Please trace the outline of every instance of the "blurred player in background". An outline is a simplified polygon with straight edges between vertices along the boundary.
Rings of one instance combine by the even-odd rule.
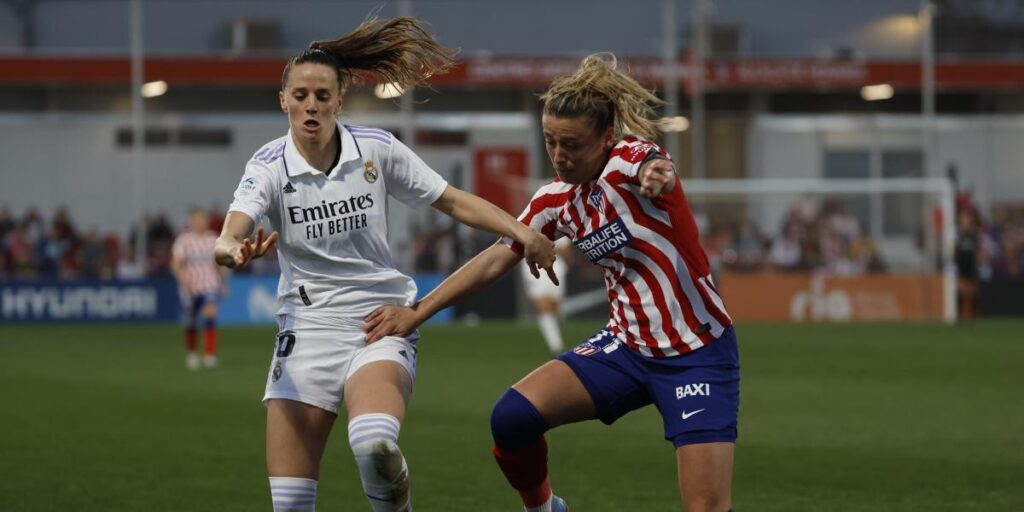
[[[204,210],[193,208],[189,215],[186,229],[175,239],[172,248],[171,271],[178,283],[184,313],[185,327],[184,337],[187,350],[186,365],[189,370],[198,370],[201,362],[207,368],[217,367],[217,335],[216,320],[219,299],[227,293],[225,275],[226,269],[218,266],[214,260],[214,248],[217,236],[210,228],[209,219]],[[203,326],[204,336],[203,356],[201,361],[198,351],[197,331],[200,318]]]
[[[631,411],[655,403],[663,419],[664,437],[675,445],[680,492],[687,512],[725,512],[731,506],[731,483],[739,401],[739,355],[732,322],[712,281],[694,218],[668,155],[648,139],[658,132],[652,105],[660,100],[617,69],[615,62],[594,54],[584,59],[576,73],[556,79],[543,97],[542,120],[546,150],[559,177],[537,192],[519,219],[553,239],[568,237],[591,262],[604,268],[610,309],[610,321],[585,342],[540,367],[515,384],[495,403],[491,421],[495,458],[510,484],[517,490],[528,512],[567,511],[566,502],[553,494],[548,478],[546,430],[562,425],[596,418],[608,424]],[[439,310],[500,277],[520,261],[521,247],[508,239],[484,250],[411,308],[383,307],[367,317],[368,340],[410,332]]]
[[[549,350],[552,355],[557,355],[563,351],[563,340],[560,325],[561,305],[565,297],[565,279],[568,268],[566,261],[572,246],[568,238],[558,239],[555,244],[557,256],[553,269],[560,285],[556,284],[548,279],[538,279],[533,276],[527,264],[520,265],[522,282],[526,294],[532,303],[537,315],[538,326]]]
[[[957,273],[957,293],[958,317],[961,322],[972,322],[976,319],[979,291],[979,254],[981,250],[981,240],[979,234],[979,222],[977,213],[972,209],[964,209],[957,213],[957,231],[954,252],[954,257]]]
[[[366,495],[375,512],[411,511],[407,464],[397,442],[416,374],[418,332],[388,337],[368,347],[364,331],[364,317],[381,305],[412,305],[417,293],[412,279],[394,268],[387,242],[386,202],[393,198],[415,208],[429,205],[467,225],[514,238],[527,246],[527,260],[550,270],[554,257],[553,243],[490,203],[451,186],[387,130],[340,124],[337,120],[347,88],[365,72],[374,72],[379,80],[407,89],[452,66],[454,52],[442,46],[411,17],[382,21],[371,17],[342,39],[316,42],[289,61],[283,72],[280,105],[290,121],[288,134],[265,145],[249,160],[217,242],[217,262],[235,268],[267,253],[280,235],[279,332],[263,399],[267,407],[267,465],[274,511],[314,511],[321,457],[342,401],[348,413],[348,436]],[[265,214],[275,231],[264,240],[262,227],[250,238],[253,228]]]

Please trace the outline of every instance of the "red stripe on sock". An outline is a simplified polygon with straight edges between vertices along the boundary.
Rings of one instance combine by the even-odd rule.
[[[548,476],[547,453],[547,447],[545,439],[542,435],[532,444],[523,449],[515,451],[505,451],[494,445],[493,452],[495,459],[511,486],[518,491],[525,507],[537,507],[548,501],[552,494]]]
[[[209,328],[205,330],[205,340],[204,351],[205,355],[211,356],[216,354],[217,344],[217,332],[216,328],[210,329]]]
[[[197,334],[195,330],[185,330],[185,341],[186,347],[189,352],[194,352],[197,348]]]

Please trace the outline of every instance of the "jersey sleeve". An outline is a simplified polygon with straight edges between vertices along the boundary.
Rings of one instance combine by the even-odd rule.
[[[626,176],[632,184],[639,185],[639,168],[646,162],[652,159],[659,158],[671,160],[671,156],[652,141],[636,136],[626,136],[612,150],[607,166],[611,167]]]
[[[445,179],[432,169],[417,155],[399,140],[393,138],[391,148],[389,163],[383,171],[386,186],[389,194],[410,207],[418,207],[432,204],[440,198],[448,185]]]
[[[565,236],[557,230],[557,213],[560,205],[559,200],[560,196],[551,193],[546,185],[536,192],[530,202],[519,216],[518,220],[532,229],[543,234],[553,242]],[[519,255],[523,254],[523,245],[509,237],[503,235],[499,240]]]
[[[236,211],[246,214],[257,224],[272,205],[279,188],[275,186],[274,173],[264,164],[252,159],[247,165],[244,175],[234,193],[233,200],[229,207],[228,211]]]

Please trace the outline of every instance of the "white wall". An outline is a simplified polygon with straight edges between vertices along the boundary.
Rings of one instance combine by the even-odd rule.
[[[30,207],[36,207],[48,218],[58,206],[67,206],[80,228],[87,229],[94,226],[104,232],[126,233],[131,222],[136,221],[139,205],[130,149],[116,147],[116,133],[119,128],[130,127],[129,119],[110,116],[62,116],[45,117],[13,116],[0,117],[0,205],[9,206],[17,216]],[[147,211],[168,213],[176,224],[180,222],[189,206],[226,207],[248,159],[263,143],[284,133],[287,125],[281,116],[236,116],[228,118],[204,117],[177,121],[191,125],[224,128],[233,131],[233,142],[229,147],[212,149],[148,148],[145,154],[145,186],[141,197]]]
[[[751,124],[748,136],[747,176],[781,178],[822,176],[823,155],[826,150],[843,148],[884,149],[900,148],[917,149],[923,147],[924,139],[921,122],[917,116],[768,116],[760,116]],[[980,206],[986,210],[997,204],[1011,202],[1024,202],[1024,116],[978,116],[966,117],[942,116],[937,119],[935,141],[936,161],[932,168],[932,176],[945,176],[947,167],[952,164],[958,168],[961,183],[971,189]]]

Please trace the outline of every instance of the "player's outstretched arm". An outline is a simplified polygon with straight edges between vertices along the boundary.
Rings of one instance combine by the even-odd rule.
[[[555,257],[554,244],[546,237],[523,224],[503,210],[486,200],[449,185],[442,195],[432,206],[462,223],[472,227],[485,230],[495,234],[507,236],[524,245],[524,257],[534,277],[540,277],[538,267],[545,270],[552,282],[559,284],[553,268]]]
[[[241,212],[233,211],[227,214],[222,231],[216,242],[214,254],[215,261],[219,264],[229,268],[242,268],[251,261],[264,255],[272,248],[278,237],[276,230],[264,239],[263,227],[258,228],[254,237],[249,236],[255,224],[249,216]]]
[[[502,243],[499,242],[480,253],[456,271],[427,295],[411,307],[386,306],[377,309],[368,316],[364,328],[367,343],[372,343],[386,336],[408,336],[420,325],[439,311],[496,280],[519,262],[523,258]]]

